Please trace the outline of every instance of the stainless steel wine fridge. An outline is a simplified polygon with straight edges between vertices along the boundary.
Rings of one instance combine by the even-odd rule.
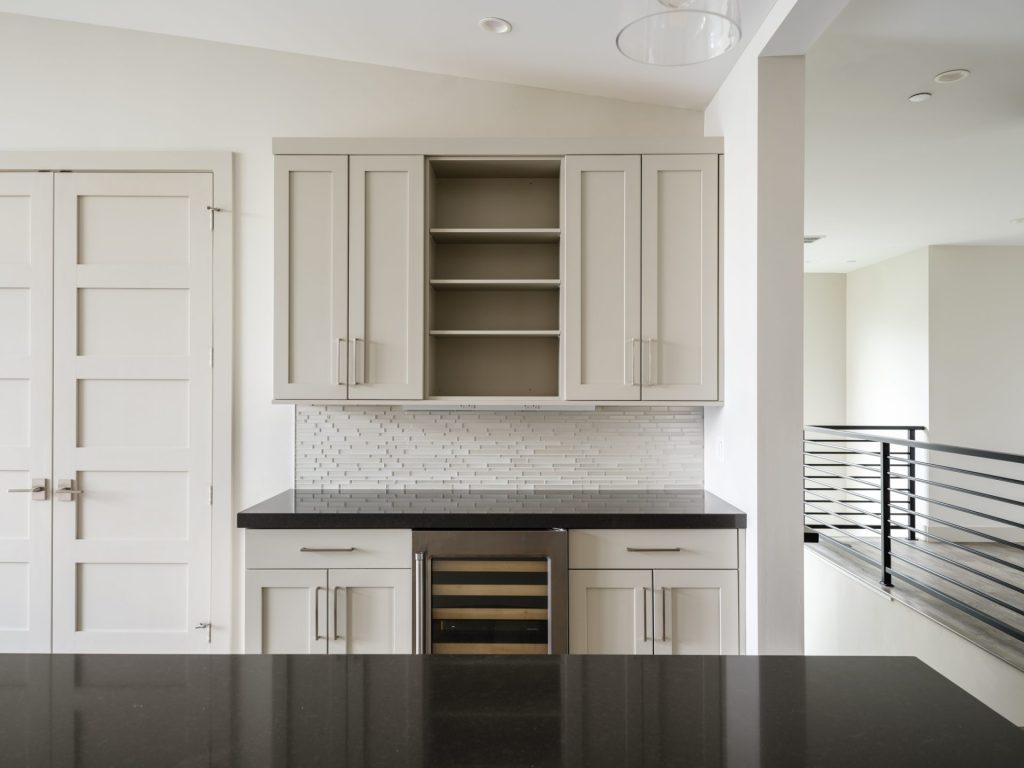
[[[536,531],[413,531],[414,583],[414,649],[418,654],[562,654],[568,651],[568,620],[567,616],[568,568],[567,534],[564,530]]]

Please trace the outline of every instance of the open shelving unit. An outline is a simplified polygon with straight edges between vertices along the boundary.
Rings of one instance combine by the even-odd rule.
[[[561,292],[561,158],[511,157],[507,158],[435,157],[428,162],[428,397],[504,397],[555,398],[559,397]]]

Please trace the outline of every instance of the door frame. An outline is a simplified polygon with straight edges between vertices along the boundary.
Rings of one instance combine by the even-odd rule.
[[[233,576],[233,556],[236,532],[232,524],[233,494],[233,418],[233,248],[235,227],[233,186],[234,156],[232,152],[148,151],[0,151],[0,172],[29,171],[153,172],[158,173],[189,172],[211,173],[213,178],[213,343],[214,351],[213,372],[211,474],[213,485],[211,532],[210,595],[211,653],[228,653],[240,644],[240,635],[234,621],[233,598],[238,589]]]

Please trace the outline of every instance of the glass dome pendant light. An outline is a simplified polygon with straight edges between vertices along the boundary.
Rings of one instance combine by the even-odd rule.
[[[663,66],[679,66],[703,62],[724,54],[737,44],[741,36],[738,0],[624,0],[624,18],[626,22],[616,37],[616,44],[620,52],[628,58],[640,63]]]

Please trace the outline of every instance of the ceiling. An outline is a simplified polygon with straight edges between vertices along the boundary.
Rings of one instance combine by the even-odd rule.
[[[931,244],[1024,244],[1024,223],[1010,223],[1024,214],[1024,3],[1019,0],[853,0],[807,54],[806,235],[825,235],[825,239],[805,247],[805,271],[845,272]],[[933,83],[935,74],[955,68],[969,68],[972,76],[956,84]],[[908,103],[910,94],[930,90],[934,97],[923,103]]]
[[[660,68],[633,63],[617,52],[614,40],[625,19],[623,9],[642,0],[339,0],[0,0],[0,11],[223,42],[338,59],[702,110],[728,74],[744,45],[760,25],[776,0],[740,0],[742,35],[740,46],[716,60],[688,67]],[[480,30],[478,20],[486,16],[501,16],[514,24],[511,34],[497,35]]]

